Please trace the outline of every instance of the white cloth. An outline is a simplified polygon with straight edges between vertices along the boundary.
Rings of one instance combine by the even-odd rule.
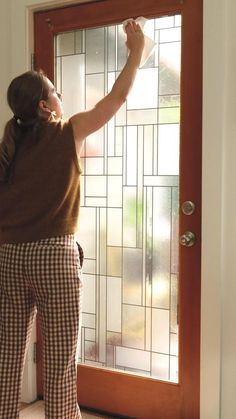
[[[141,59],[140,67],[142,67],[146,62],[152,53],[156,45],[156,42],[144,33],[145,42],[143,51]],[[138,24],[139,24],[143,31],[145,32],[144,27],[147,21],[147,19],[141,16],[135,19],[131,18],[127,19],[123,22],[123,28],[126,33],[125,28],[129,21],[134,21]]]

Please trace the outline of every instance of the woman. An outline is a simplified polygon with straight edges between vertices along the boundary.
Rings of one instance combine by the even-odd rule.
[[[133,83],[140,62],[144,44],[144,37],[139,25],[130,21],[126,28],[129,55],[125,66],[109,94],[105,97],[91,110],[74,115],[68,120],[62,120],[63,111],[61,99],[54,86],[41,72],[27,72],[13,80],[8,89],[8,102],[14,116],[6,125],[3,140],[0,146],[0,350],[0,419],[19,419],[19,405],[24,361],[33,320],[37,309],[43,336],[45,418],[50,419],[77,419],[81,417],[77,402],[76,365],[76,354],[81,306],[81,261],[74,235],[77,226],[79,207],[79,176],[81,172],[78,161],[84,140],[87,136],[101,127],[115,114],[125,100]]]

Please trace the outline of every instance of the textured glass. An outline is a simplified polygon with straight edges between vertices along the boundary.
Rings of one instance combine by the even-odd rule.
[[[60,56],[71,55],[75,53],[75,33],[73,32],[67,32],[69,33],[64,33],[57,35],[56,48],[56,56]]]
[[[83,55],[75,55],[71,56],[62,57],[62,67],[63,69],[61,79],[60,89],[63,93],[63,98],[64,116],[68,117],[72,115],[74,109],[77,109],[77,112],[84,110],[85,106],[85,64]]]
[[[137,233],[137,208],[136,191],[136,187],[124,187],[123,190],[123,245],[129,247],[136,247]]]
[[[76,54],[83,54],[85,51],[85,38],[83,29],[75,32],[75,50]]]
[[[107,242],[108,246],[121,246],[122,244],[122,209],[108,208],[107,213],[107,221],[108,225],[107,226]]]
[[[165,124],[159,125],[158,136],[158,175],[179,175],[179,124]]]
[[[127,305],[123,304],[123,337],[122,342],[124,346],[129,347],[144,349],[145,329],[145,311],[144,307],[140,307],[132,305]]]
[[[169,42],[173,42],[180,41],[181,39],[181,28],[171,28],[169,29],[164,29],[160,31],[160,43]]]
[[[104,71],[104,28],[97,28],[95,29],[90,29],[86,30],[86,74],[95,73],[103,73]]]
[[[181,45],[180,42],[171,42],[167,43],[160,44],[160,55],[159,60],[160,58],[159,69],[159,92],[161,95],[174,94],[179,94],[180,90],[180,61],[181,57],[180,52]]]
[[[107,329],[111,332],[121,332],[122,328],[122,322],[121,303],[120,305],[122,290],[122,283],[121,278],[108,277],[107,280]],[[112,338],[113,334],[110,334],[110,338],[108,339],[110,344],[120,344],[120,336],[119,338],[119,342],[117,342],[117,334]]]
[[[122,186],[122,176],[108,176],[108,207],[122,207],[122,191],[123,193]]]
[[[155,188],[153,191],[153,199],[152,203],[153,213],[152,247],[152,264],[153,262],[152,271],[152,305],[155,307],[169,309],[170,303],[169,299],[170,291],[170,249],[171,227],[171,188]]]
[[[150,353],[145,351],[121,347],[118,346],[116,349],[116,365],[121,367],[139,370],[137,369],[143,370],[150,371]]]
[[[145,26],[146,35],[156,40],[156,47],[143,68],[138,69],[134,84],[126,101],[106,125],[86,138],[81,161],[83,173],[81,177],[80,216],[78,239],[85,250],[83,311],[79,357],[80,362],[102,368],[106,367],[157,379],[178,382],[178,358],[179,348],[178,329],[179,211],[180,109],[181,15],[150,19]],[[81,29],[55,36],[55,77],[57,90],[62,92],[66,117],[93,107],[111,90],[127,59],[126,37],[121,24],[97,28]]]
[[[84,274],[84,292],[86,293],[87,297],[84,302],[84,305],[83,310],[88,313],[96,313],[95,306],[96,302],[95,301],[95,276],[93,275]]]
[[[157,110],[155,109],[144,109],[142,110],[129,110],[127,113],[127,125],[139,125],[156,124],[157,122]]]
[[[123,300],[125,303],[141,305],[142,291],[142,253],[141,249],[124,248],[123,251]]]
[[[158,84],[158,69],[154,68],[150,68],[146,69],[142,69],[138,70],[137,74],[132,90],[129,95],[127,101],[127,110],[134,109],[140,109],[157,108],[157,102],[158,98],[157,94]],[[145,96],[143,93],[143,87],[145,84]]]

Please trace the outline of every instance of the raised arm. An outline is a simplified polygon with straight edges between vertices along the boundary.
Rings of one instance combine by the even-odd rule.
[[[71,119],[77,151],[80,154],[83,143],[83,141],[87,136],[100,128],[111,119],[125,101],[134,81],[137,70],[140,64],[144,43],[144,36],[140,26],[133,22],[129,22],[126,27],[127,39],[127,46],[129,50],[129,55],[126,63],[122,71],[114,84],[110,93],[105,96],[102,100],[97,103],[93,109],[73,115]]]

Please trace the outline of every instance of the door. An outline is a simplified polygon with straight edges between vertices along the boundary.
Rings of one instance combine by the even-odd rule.
[[[126,59],[126,52],[121,22],[129,17],[145,16],[149,19],[145,30],[156,42],[156,49],[143,68],[139,70],[133,89],[124,105],[114,118],[101,130],[87,138],[82,158],[83,172],[81,179],[81,215],[79,239],[85,250],[84,280],[85,286],[83,321],[81,339],[80,362],[78,368],[78,399],[80,404],[92,408],[129,417],[144,419],[199,419],[200,307],[201,158],[202,42],[202,0],[138,0],[103,0],[59,9],[35,13],[35,40],[36,68],[42,68],[63,93],[66,116],[92,106],[111,88]],[[38,355],[38,394],[42,395],[42,359],[40,349]],[[40,331],[37,344],[41,348]]]

